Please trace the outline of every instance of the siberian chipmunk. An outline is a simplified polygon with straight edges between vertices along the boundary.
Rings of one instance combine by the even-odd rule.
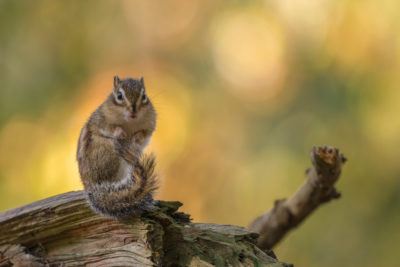
[[[144,211],[150,211],[154,209],[154,201],[152,195],[157,188],[157,178],[154,171],[156,158],[152,155],[142,155],[143,150],[149,141],[156,125],[156,112],[150,100],[146,94],[143,77],[139,80],[129,78],[120,80],[118,76],[114,76],[114,89],[108,97],[91,115],[81,131],[78,144],[77,157],[81,179],[87,194],[87,199],[93,210],[101,214],[119,218],[140,214]]]

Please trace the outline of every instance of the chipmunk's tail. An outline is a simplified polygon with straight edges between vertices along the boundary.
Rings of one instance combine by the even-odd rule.
[[[94,185],[86,189],[88,201],[94,210],[100,213],[114,217],[120,218],[138,215],[146,211],[150,211],[155,208],[154,201],[152,196],[154,191],[158,188],[157,181],[157,176],[155,173],[155,156],[151,154],[152,155],[142,155],[138,162],[135,164],[131,179],[127,179],[123,181],[113,182],[105,182]]]

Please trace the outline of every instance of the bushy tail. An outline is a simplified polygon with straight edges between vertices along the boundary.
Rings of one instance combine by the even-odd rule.
[[[155,156],[151,154],[149,155],[142,155],[139,160],[139,161],[134,164],[134,168],[131,179],[126,179],[126,181],[113,182],[103,182],[86,188],[88,201],[94,210],[103,214],[115,217],[120,218],[138,215],[145,211],[150,211],[155,208],[152,193],[158,188],[157,181],[157,176],[155,173]]]

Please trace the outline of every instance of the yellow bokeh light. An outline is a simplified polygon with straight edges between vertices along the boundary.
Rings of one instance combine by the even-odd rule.
[[[330,24],[326,42],[327,48],[334,58],[340,62],[345,67],[353,71],[363,71],[369,68],[374,67],[384,59],[389,48],[394,45],[388,36],[397,34],[397,29],[393,29],[391,34],[384,13],[376,12],[376,7],[374,3],[370,1],[364,1],[362,2],[356,2],[349,4],[348,8],[333,16]]]
[[[318,41],[326,36],[328,21],[329,17],[334,9],[333,7],[333,2],[329,0],[265,0],[266,10],[271,10],[271,6],[274,7],[274,12],[277,12],[285,25],[296,37],[303,36],[307,39],[307,44],[313,44],[312,41]]]
[[[245,99],[255,101],[262,101],[271,99],[281,90],[285,75],[285,43],[278,27],[271,21],[269,21],[254,11],[229,12],[219,18],[214,25],[212,49],[213,49],[213,56],[216,68],[221,77],[230,84],[227,88]]]
[[[188,38],[195,28],[196,23],[200,12],[204,7],[207,1],[191,0],[193,1],[177,0],[172,1],[124,1],[124,14],[135,35],[139,32],[140,38],[133,37],[137,40],[143,43],[143,49],[152,47],[162,41],[164,48],[170,48],[181,44]],[[150,12],[153,16],[148,16]],[[132,14],[132,10],[134,10],[134,14]]]

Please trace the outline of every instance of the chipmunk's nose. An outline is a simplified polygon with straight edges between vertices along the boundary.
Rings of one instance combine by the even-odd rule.
[[[132,104],[132,112],[134,112],[135,114],[136,110],[136,104]]]

